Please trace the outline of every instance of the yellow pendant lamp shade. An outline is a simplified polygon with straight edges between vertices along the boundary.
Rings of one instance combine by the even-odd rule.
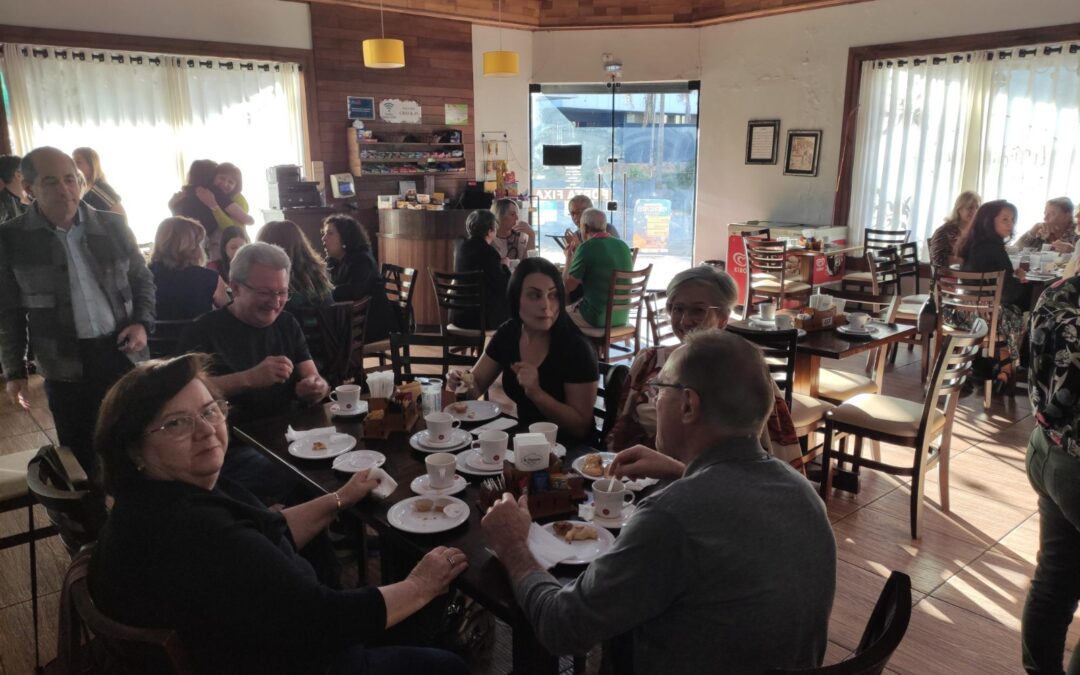
[[[404,44],[401,39],[365,39],[362,44],[364,63],[367,68],[400,68],[405,67]]]
[[[519,53],[512,51],[491,51],[483,53],[483,70],[485,76],[506,77],[517,76],[519,73]]]

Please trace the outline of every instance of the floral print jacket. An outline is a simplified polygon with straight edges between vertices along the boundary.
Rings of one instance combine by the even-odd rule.
[[[1031,315],[1029,332],[1030,338],[1030,397],[1037,423],[1045,430],[1051,441],[1071,454],[1080,456],[1080,278],[1076,277],[1057,282],[1043,293]]]

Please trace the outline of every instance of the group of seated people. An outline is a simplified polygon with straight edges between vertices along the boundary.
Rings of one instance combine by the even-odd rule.
[[[1025,283],[1027,271],[1023,269],[1015,269],[1007,247],[1012,239],[1018,215],[1016,207],[1003,199],[980,204],[980,198],[975,192],[965,191],[957,198],[951,217],[933,233],[930,243],[931,263],[940,268],[956,265],[961,272],[1005,272],[1002,292],[998,331],[1006,339],[1006,346],[1001,353],[995,375],[999,389],[1008,384],[1019,361],[1025,327],[1023,314],[1032,308],[1036,300]],[[1075,249],[1080,233],[1080,210],[1074,214],[1074,204],[1067,196],[1048,200],[1045,206],[1043,221],[1035,225],[1011,244],[1013,251],[1047,250],[1072,256],[1063,276],[1076,275],[1080,254]],[[945,320],[962,328],[967,327],[968,314],[946,313]]]

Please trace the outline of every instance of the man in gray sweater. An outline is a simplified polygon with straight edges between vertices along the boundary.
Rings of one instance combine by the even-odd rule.
[[[693,333],[672,356],[652,385],[657,393],[657,451],[638,446],[619,452],[613,467],[618,476],[667,478],[673,482],[642,501],[610,551],[593,562],[578,579],[564,587],[538,564],[525,544],[531,519],[526,504],[505,495],[482,520],[484,532],[508,572],[518,600],[544,646],[555,654],[579,653],[600,642],[630,632],[634,673],[758,673],[773,668],[809,668],[822,664],[835,585],[835,541],[822,503],[809,483],[786,464],[766,454],[757,441],[773,405],[773,390],[761,354],[751,343],[721,330]]]

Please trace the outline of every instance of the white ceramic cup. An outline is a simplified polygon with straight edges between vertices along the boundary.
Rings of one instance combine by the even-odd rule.
[[[775,318],[776,326],[778,330],[790,330],[794,328],[794,321],[792,316],[788,314],[778,314]]]
[[[758,314],[761,319],[765,321],[771,321],[774,319],[776,311],[776,305],[771,302],[763,302],[757,304]]]
[[[530,472],[549,468],[551,446],[547,438],[542,433],[519,433],[514,437],[515,467],[520,470]]]
[[[452,430],[460,426],[460,421],[448,413],[440,412],[432,412],[424,417],[430,437],[434,442],[439,443],[447,442],[451,438]]]
[[[869,314],[861,312],[853,312],[848,315],[848,322],[852,329],[861,331],[866,329],[866,326],[870,318]]]
[[[339,405],[340,409],[347,412],[351,412],[357,409],[361,393],[361,387],[358,385],[342,385],[335,388],[330,395],[330,399]]]
[[[616,478],[604,478],[593,483],[594,508],[594,516],[606,519],[620,519],[625,507],[634,502],[634,494],[628,490],[623,482]]]
[[[452,486],[454,477],[456,465],[456,459],[454,455],[449,453],[442,452],[430,454],[426,457],[425,461],[430,487],[437,489],[442,489]]]
[[[555,446],[557,441],[558,425],[550,422],[537,422],[529,425],[529,431],[533,433],[540,433],[544,435],[553,449]]]
[[[488,430],[480,433],[477,440],[473,442],[472,448],[478,450],[485,463],[492,464],[503,461],[506,456],[509,437],[506,431]]]

